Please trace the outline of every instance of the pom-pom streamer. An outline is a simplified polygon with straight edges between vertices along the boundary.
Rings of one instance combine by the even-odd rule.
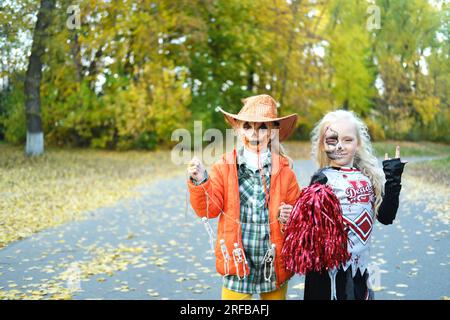
[[[312,271],[330,270],[346,262],[350,259],[350,254],[347,249],[348,236],[344,225],[340,203],[338,199],[333,192],[330,186],[318,183],[314,183],[308,187],[303,189],[301,194],[294,206],[285,230],[285,241],[282,249],[282,253],[287,269],[299,274],[305,274]]]

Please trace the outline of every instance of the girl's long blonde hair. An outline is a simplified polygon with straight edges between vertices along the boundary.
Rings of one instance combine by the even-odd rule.
[[[317,163],[320,169],[330,165],[330,161],[324,150],[324,137],[325,129],[329,124],[342,119],[348,120],[355,125],[357,138],[358,146],[354,159],[354,167],[358,168],[365,175],[371,180],[375,194],[375,212],[377,213],[382,200],[382,195],[384,192],[384,184],[385,180],[383,172],[374,154],[367,127],[361,119],[356,114],[351,111],[341,110],[338,110],[327,113],[316,125],[311,133],[312,151],[311,149],[312,157]]]

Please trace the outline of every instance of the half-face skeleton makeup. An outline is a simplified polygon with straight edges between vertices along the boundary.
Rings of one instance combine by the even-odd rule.
[[[357,150],[358,142],[357,134],[355,126],[347,121],[336,121],[326,127],[323,136],[323,150],[326,154],[332,166],[353,166],[354,158]]]
[[[325,146],[324,150],[330,160],[335,160],[341,157],[340,153],[342,150],[342,146],[340,140],[339,142],[339,137],[338,132],[332,129],[328,126],[325,131],[324,136]]]

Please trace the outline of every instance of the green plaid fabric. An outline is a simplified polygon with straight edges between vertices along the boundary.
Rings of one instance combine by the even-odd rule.
[[[270,281],[265,281],[263,259],[266,252],[270,247],[269,232],[270,232],[268,224],[269,220],[268,208],[264,208],[265,200],[264,185],[258,170],[254,171],[247,167],[245,161],[243,154],[243,147],[238,152],[238,175],[240,199],[240,216],[243,246],[245,254],[250,270],[250,274],[243,279],[239,279],[236,275],[223,276],[223,286],[231,290],[242,293],[257,294],[276,290],[276,283],[275,272],[273,266],[271,267],[271,276]],[[262,164],[267,191],[270,190],[271,157],[270,152],[264,163]],[[270,269],[269,265],[267,266],[267,273]],[[231,263],[235,263],[232,259]]]

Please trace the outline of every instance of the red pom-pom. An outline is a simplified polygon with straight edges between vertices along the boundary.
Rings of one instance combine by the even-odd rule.
[[[328,270],[338,266],[342,263],[347,262],[350,258],[347,248],[348,237],[343,220],[341,207],[339,201],[333,192],[330,186],[317,183],[315,183],[310,186],[303,189],[301,194],[294,206],[285,230],[285,239],[282,252],[287,269],[299,274],[305,274],[312,271],[320,271],[324,269]]]

